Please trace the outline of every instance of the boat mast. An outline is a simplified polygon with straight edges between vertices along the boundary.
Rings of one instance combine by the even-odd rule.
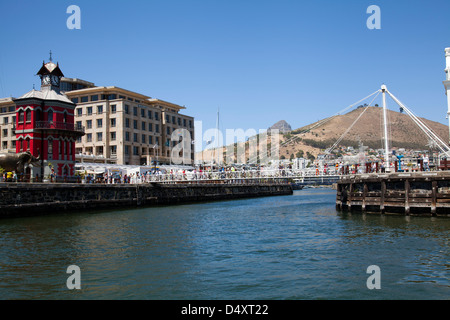
[[[217,146],[216,150],[217,154],[217,165],[219,168],[219,109],[218,107],[217,116],[216,132],[217,134]]]
[[[218,148],[219,150],[219,107],[217,113],[216,131],[216,146],[215,146],[213,155],[212,160],[212,166],[213,166],[216,156],[216,152],[217,154],[217,166],[219,166],[219,160],[220,154]]]
[[[386,172],[390,172],[389,150],[388,139],[387,118],[386,98],[386,94],[387,88],[385,85],[382,85],[381,88],[383,99],[383,111],[384,127],[385,157],[385,164]]]

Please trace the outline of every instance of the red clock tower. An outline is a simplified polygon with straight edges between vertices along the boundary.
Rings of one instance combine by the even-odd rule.
[[[58,64],[54,64],[50,57],[50,62],[44,63],[37,74],[41,79],[41,87],[40,92],[34,89],[14,101],[16,105],[16,153],[29,151],[35,156],[41,155],[41,167],[28,168],[27,173],[31,174],[33,178],[37,177],[40,179],[53,173],[57,176],[64,178],[74,176],[75,154],[75,142],[78,137],[84,135],[84,128],[76,127],[74,123],[74,110],[76,105],[60,92],[60,79],[64,76]]]

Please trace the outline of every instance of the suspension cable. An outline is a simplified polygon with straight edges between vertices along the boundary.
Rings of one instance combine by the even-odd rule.
[[[354,121],[352,124],[341,136],[332,146],[325,151],[327,155],[331,153],[336,146],[341,142],[344,137],[353,127],[359,120],[362,116],[368,109],[373,102],[378,96],[381,91],[380,89],[378,92],[378,93],[372,100],[369,104],[369,105],[365,107],[365,108],[360,114]]]
[[[396,103],[404,110],[405,110],[408,115],[431,140],[435,142],[439,149],[448,156],[450,156],[450,150],[446,143],[442,141],[442,139],[436,134],[422,121],[408,108],[393,95],[393,94],[386,90],[387,92]]]
[[[328,118],[323,119],[317,122],[310,127],[297,133],[298,134],[296,135],[305,133],[310,131],[330,121],[353,107],[359,103],[366,100],[376,94],[378,95],[380,93],[379,89],[366,97],[361,99],[345,108],[340,111],[332,116]],[[280,144],[280,147],[284,146],[297,139],[299,137],[295,136]],[[253,161],[257,160],[258,156],[256,156],[252,158],[249,158],[249,164]],[[370,105],[375,99],[373,99],[371,103],[370,102],[369,107]]]

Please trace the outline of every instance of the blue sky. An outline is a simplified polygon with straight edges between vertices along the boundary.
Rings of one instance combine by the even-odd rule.
[[[332,115],[373,92],[383,84],[418,115],[446,124],[447,104],[443,85],[445,64],[444,49],[450,46],[450,1],[378,0],[321,0],[311,1],[289,0],[238,0],[90,1],[41,0],[37,1],[2,1],[0,5],[0,97],[19,96],[40,84],[36,74],[43,60],[48,60],[50,50],[66,76],[84,79],[101,86],[113,85],[186,106],[185,113],[203,121],[203,129],[216,127],[217,108],[220,108],[220,128],[265,129],[279,120],[285,120],[296,128]],[[81,8],[81,30],[70,30],[66,27],[67,7],[73,4]],[[369,15],[365,12],[370,5],[378,5],[381,10],[381,30],[370,30],[365,26]]]

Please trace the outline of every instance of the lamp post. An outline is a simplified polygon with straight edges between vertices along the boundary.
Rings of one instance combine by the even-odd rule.
[[[158,148],[159,148],[158,144],[155,144],[153,147],[153,149],[156,149],[156,158],[155,167],[155,171],[156,173],[156,169],[158,160]]]

